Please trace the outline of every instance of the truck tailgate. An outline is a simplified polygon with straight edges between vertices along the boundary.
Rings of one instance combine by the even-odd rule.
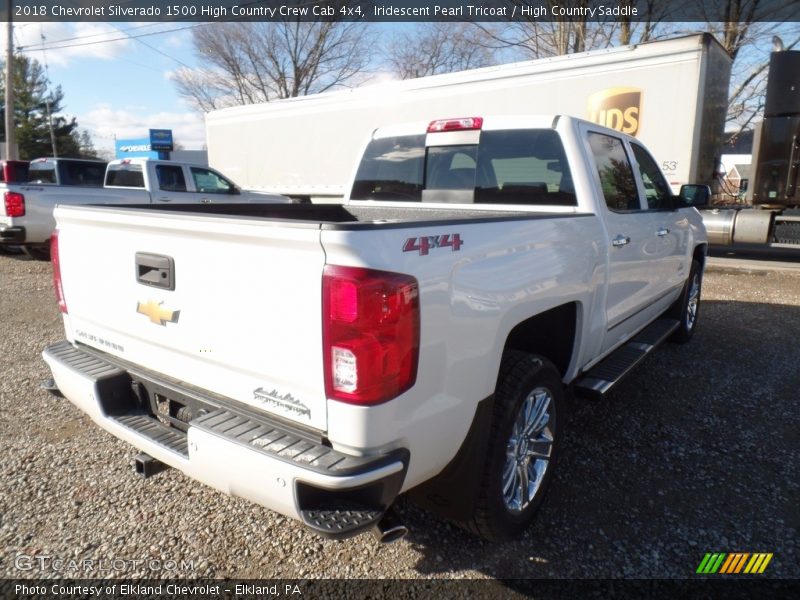
[[[253,219],[104,208],[60,207],[55,211],[59,232],[58,246],[64,294],[69,316],[66,320],[68,337],[145,368],[321,431],[326,429],[326,406],[322,365],[321,312],[321,279],[325,258],[319,239],[319,226],[314,223],[281,224]]]

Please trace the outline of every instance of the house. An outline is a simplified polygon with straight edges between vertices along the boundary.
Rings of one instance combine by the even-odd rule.
[[[725,182],[728,193],[739,198],[743,198],[748,187],[750,177],[751,165],[746,163],[737,163],[731,168],[725,176]]]

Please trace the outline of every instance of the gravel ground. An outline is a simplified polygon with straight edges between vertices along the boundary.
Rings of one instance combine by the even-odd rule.
[[[50,265],[15,256],[0,256],[0,451],[3,473],[0,483],[0,568],[3,577],[70,576],[285,578],[677,578],[691,576],[706,552],[771,552],[776,554],[763,577],[799,578],[798,529],[800,522],[800,415],[797,391],[800,387],[800,272],[721,270],[707,272],[699,330],[688,346],[668,345],[654,354],[603,403],[576,402],[559,467],[550,493],[533,527],[520,541],[498,545],[486,543],[410,504],[400,508],[410,533],[403,541],[382,547],[367,536],[338,542],[319,539],[299,525],[270,511],[211,490],[173,470],[142,482],[132,472],[134,449],[96,427],[70,403],[38,389],[49,373],[39,354],[45,345],[62,339],[62,329],[52,293]],[[55,560],[92,560],[95,570],[59,571]]]

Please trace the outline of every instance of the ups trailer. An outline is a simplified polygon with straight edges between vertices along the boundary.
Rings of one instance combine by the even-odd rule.
[[[712,184],[722,142],[732,59],[710,34],[696,34],[678,38],[399,81],[392,81],[346,90],[211,111],[206,117],[209,164],[228,174],[243,187],[279,193],[304,200],[341,202],[364,145],[375,129],[388,123],[434,120],[439,118],[546,113],[558,113],[581,117],[637,137],[653,152],[674,190],[687,183]]]

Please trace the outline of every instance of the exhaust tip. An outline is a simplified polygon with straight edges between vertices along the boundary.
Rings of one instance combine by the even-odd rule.
[[[408,531],[407,527],[403,525],[399,525],[383,532],[382,533],[379,539],[380,543],[385,544],[389,544],[398,541],[402,539],[407,535]]]
[[[389,544],[403,539],[408,534],[408,529],[399,519],[393,509],[390,508],[372,530],[373,535],[377,541],[383,544]]]

